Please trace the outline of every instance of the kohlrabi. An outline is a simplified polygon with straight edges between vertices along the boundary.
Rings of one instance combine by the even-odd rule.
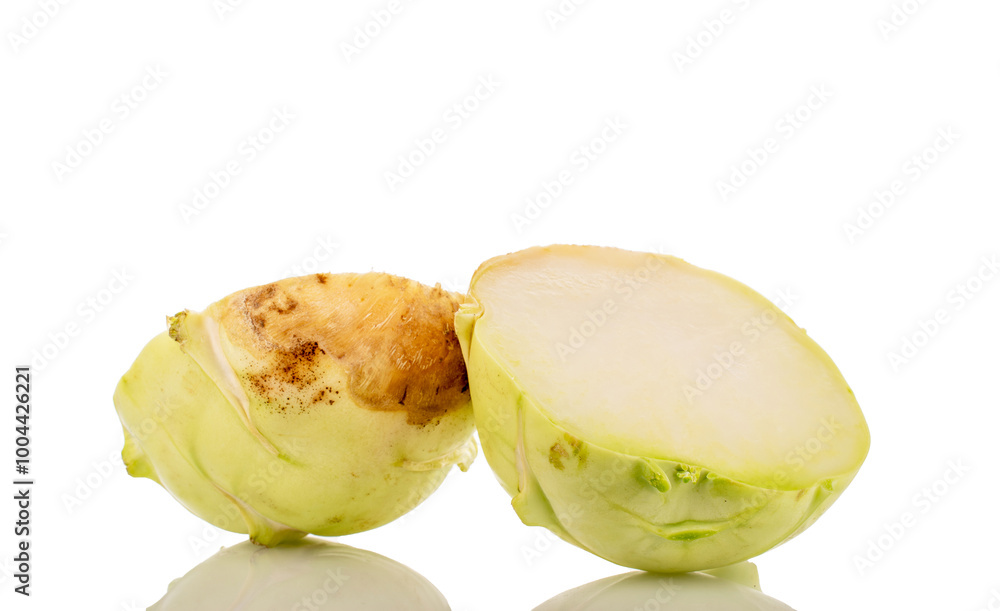
[[[169,318],[169,330],[151,340],[119,383],[113,398],[125,432],[124,460],[130,474],[156,480],[188,509],[220,528],[249,534],[254,541],[268,546],[309,533],[324,535],[350,534],[383,525],[411,509],[436,489],[453,464],[465,468],[476,453],[465,366],[452,322],[461,296],[387,274],[307,275],[237,292],[199,312],[185,311]]]
[[[487,261],[474,273],[468,297],[456,316],[456,327],[467,365],[477,426],[485,455],[524,523],[546,527],[567,541],[620,565],[660,572],[694,571],[733,564],[761,553],[803,531],[829,507],[857,473],[869,448],[869,432],[853,393],[828,355],[771,302],[738,281],[667,256],[596,247],[557,246],[530,249]]]

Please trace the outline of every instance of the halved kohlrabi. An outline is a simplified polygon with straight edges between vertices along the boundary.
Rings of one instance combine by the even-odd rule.
[[[130,474],[156,480],[189,510],[222,529],[249,534],[254,541],[269,546],[307,534],[342,535],[374,528],[405,514],[434,491],[454,464],[464,470],[476,454],[465,367],[452,322],[461,296],[387,274],[307,275],[241,291],[211,305],[203,313],[185,311],[169,318],[169,330],[152,339],[120,381],[113,398],[126,435],[123,457]]]
[[[858,471],[869,449],[869,432],[854,395],[828,355],[772,303],[743,284],[668,256],[597,247],[556,246],[532,248],[484,262],[473,277],[468,298],[456,315],[456,328],[466,360],[477,426],[484,453],[524,524],[544,526],[569,542],[623,566],[663,572],[693,571],[729,565],[759,554],[805,530],[832,504]]]

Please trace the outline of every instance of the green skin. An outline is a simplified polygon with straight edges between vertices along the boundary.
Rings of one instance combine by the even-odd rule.
[[[113,398],[125,432],[123,459],[131,475],[155,480],[192,512],[223,530],[249,534],[253,541],[268,547],[312,533],[320,535],[343,535],[374,528],[394,520],[420,503],[439,486],[453,464],[465,469],[476,454],[475,444],[471,439],[471,418],[461,410],[447,416],[433,429],[409,426],[404,412],[381,412],[362,408],[346,397],[321,409],[287,413],[269,405],[249,389],[249,416],[243,417],[209,374],[171,336],[187,336],[192,342],[186,349],[197,353],[201,314],[188,313],[186,318],[174,318],[171,334],[161,333],[147,345],[117,387]],[[325,379],[332,387],[343,383],[347,375],[332,362],[326,364]],[[230,361],[236,349],[221,341]]]
[[[742,483],[697,466],[619,453],[576,438],[550,419],[475,333],[475,325],[482,313],[480,305],[466,303],[456,315],[456,329],[466,361],[477,427],[484,455],[512,499],[512,505],[525,525],[543,526],[570,543],[620,565],[655,572],[687,572],[726,566],[751,558],[791,538],[812,524],[848,485],[857,471],[817,483],[812,487],[795,490],[770,489]]]

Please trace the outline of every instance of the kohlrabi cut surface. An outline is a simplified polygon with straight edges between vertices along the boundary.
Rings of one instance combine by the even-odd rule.
[[[596,247],[557,246],[531,249],[490,260],[479,267],[455,324],[467,361],[474,408],[484,452],[526,523],[547,526],[569,541],[625,566],[662,571],[695,570],[731,564],[762,552],[804,529],[838,496],[860,467],[869,446],[868,430],[853,393],[827,354],[771,302],[738,281],[667,256]]]
[[[793,489],[855,470],[868,441],[853,394],[827,354],[772,303],[742,284],[724,276],[694,267],[679,259],[604,248],[557,248],[530,250],[482,270],[474,284],[474,296],[485,308],[477,324],[482,340],[496,347],[494,355],[523,385],[553,421],[596,444],[632,454],[699,464],[745,482]],[[808,461],[793,471],[785,458],[797,455],[796,448],[821,435],[830,439],[805,451]],[[772,482],[775,471],[786,467],[787,482]]]

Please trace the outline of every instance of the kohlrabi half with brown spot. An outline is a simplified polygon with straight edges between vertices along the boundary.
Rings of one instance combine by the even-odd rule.
[[[125,432],[124,460],[130,474],[156,480],[189,510],[222,529],[249,534],[255,542],[269,546],[307,534],[342,535],[378,527],[406,513],[433,492],[454,464],[465,470],[476,454],[466,370],[452,321],[462,296],[391,275],[372,273],[299,276],[237,292],[199,312],[184,311],[168,319],[170,329],[151,340],[119,383],[113,398]]]
[[[834,502],[858,471],[869,449],[869,431],[854,395],[828,355],[771,302],[738,281],[667,256],[583,245],[534,248],[486,261],[474,275],[467,300],[456,315],[456,327],[466,360],[478,431],[484,453],[524,523],[546,527],[569,542],[623,566],[661,572],[695,571],[732,564],[759,554],[805,530]]]

